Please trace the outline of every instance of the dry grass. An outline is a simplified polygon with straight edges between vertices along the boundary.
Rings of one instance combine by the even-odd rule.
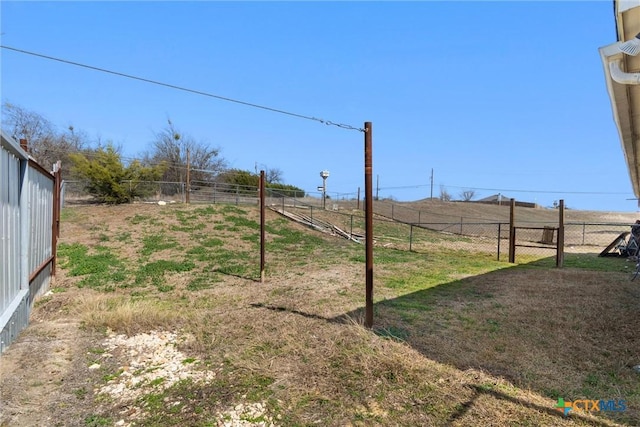
[[[410,253],[380,246],[376,248],[375,332],[361,327],[364,282],[363,247],[290,224],[271,211],[268,216],[267,284],[258,283],[256,236],[257,209],[228,207],[131,205],[115,207],[83,206],[67,211],[62,231],[63,259],[75,243],[90,247],[84,266],[88,275],[71,277],[69,264],[55,283],[58,291],[37,306],[39,319],[70,317],[81,321],[90,330],[110,329],[130,335],[156,329],[179,331],[186,338],[180,345],[183,352],[222,369],[215,382],[204,387],[186,384],[167,390],[157,401],[188,400],[190,407],[177,414],[159,404],[153,418],[140,421],[138,425],[216,425],[217,400],[233,404],[249,400],[266,401],[269,411],[282,426],[422,425],[426,426],[529,425],[535,426],[636,424],[640,420],[638,378],[628,365],[640,363],[637,311],[640,294],[625,274],[510,266],[472,249],[478,242],[425,234],[424,253]],[[561,416],[553,407],[556,398],[627,399],[630,409],[620,416],[610,414]],[[107,253],[122,261],[120,275],[104,267],[97,255]],[[93,415],[107,418],[114,407],[95,405]],[[69,404],[58,413],[68,419],[80,419]],[[88,376],[95,386],[101,378]],[[393,228],[384,231],[393,238]]]
[[[91,329],[108,329],[129,335],[133,335],[150,330],[171,330],[187,320],[184,312],[177,311],[169,304],[163,303],[157,300],[141,299],[133,299],[122,296],[112,296],[91,293],[93,294],[80,296],[74,303],[71,313],[80,320],[85,327]]]

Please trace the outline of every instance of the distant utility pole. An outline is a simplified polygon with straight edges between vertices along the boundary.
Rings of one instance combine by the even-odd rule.
[[[434,175],[434,171],[432,167],[431,171],[430,184],[431,182],[430,199],[433,199],[433,191]]]
[[[379,175],[376,175],[376,195],[375,200],[379,200]]]

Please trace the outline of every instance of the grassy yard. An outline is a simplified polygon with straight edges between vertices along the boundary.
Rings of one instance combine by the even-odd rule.
[[[173,332],[179,336],[174,345],[187,365],[207,378],[187,377],[169,385],[164,378],[138,383],[125,401],[102,391],[107,384],[118,384],[130,371],[126,351],[109,353],[114,357],[103,358],[104,344],[97,340],[78,363],[101,366],[86,377],[87,385],[77,395],[85,404],[59,410],[82,425],[112,425],[121,420],[139,426],[280,425],[284,426],[427,425],[439,426],[516,425],[640,425],[640,376],[632,367],[640,364],[640,284],[631,281],[625,260],[596,258],[594,254],[567,254],[564,269],[555,269],[547,258],[518,266],[494,260],[496,255],[461,247],[471,239],[420,231],[415,236],[416,253],[384,244],[405,237],[406,231],[386,222],[376,225],[374,331],[361,327],[364,299],[364,246],[306,229],[269,211],[266,223],[266,283],[260,284],[258,209],[232,206],[134,205],[70,207],[64,210],[59,252],[61,273],[52,294],[42,299],[36,308],[51,318],[66,316],[80,319],[85,330],[106,339],[118,333],[130,337],[157,331]],[[554,408],[559,398],[569,401],[584,399],[625,400],[626,411],[573,411],[566,417]]]

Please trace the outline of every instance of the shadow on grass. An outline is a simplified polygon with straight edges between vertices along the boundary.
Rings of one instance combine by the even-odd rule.
[[[543,406],[526,401],[522,399],[511,396],[499,391],[476,385],[472,386],[474,391],[472,397],[462,404],[460,409],[449,417],[448,424],[452,423],[463,418],[465,415],[482,395],[489,395],[495,399],[507,401],[540,412],[544,412],[559,418],[565,418],[562,412],[557,409]],[[594,426],[611,426],[606,422],[602,422],[573,413],[570,418],[577,418],[587,424]]]
[[[211,272],[217,273],[223,275],[234,277],[245,280],[254,282],[255,283],[259,283],[261,282],[259,278],[252,277],[247,275],[238,274],[230,272],[223,268],[216,268],[211,270]]]
[[[533,391],[552,400],[562,398],[566,401],[585,399],[626,400],[627,411],[621,413],[603,412],[595,414],[620,423],[640,425],[640,399],[639,376],[632,367],[640,364],[640,283],[630,281],[625,259],[615,258],[598,258],[596,254],[565,254],[565,269],[547,268],[555,264],[554,257],[445,283],[434,287],[404,294],[390,282],[387,286],[382,278],[373,285],[377,288],[388,287],[400,295],[396,297],[377,301],[374,305],[374,332],[380,336],[404,342],[430,359],[463,370],[476,369],[507,380],[521,389]],[[450,421],[462,418],[480,396],[486,395],[563,417],[551,404],[546,408],[480,384],[474,384],[474,397],[464,403]],[[363,308],[330,318],[285,307],[253,303],[252,307],[290,313],[331,323],[350,323],[365,318]],[[571,416],[592,425],[607,425],[572,412]]]
[[[627,412],[598,414],[607,418],[632,425],[640,425],[640,400],[639,375],[632,367],[640,364],[640,283],[631,282],[623,259],[599,258],[594,254],[568,254],[564,269],[547,268],[555,259],[543,259],[527,264],[453,281],[434,287],[379,301],[374,304],[374,329],[380,334],[401,340],[430,359],[465,370],[477,369],[505,379],[522,389],[529,389],[551,399],[563,398],[567,401],[583,399],[618,399],[627,401]],[[352,319],[362,318],[365,310],[359,309],[346,314]],[[386,286],[380,280],[375,287]]]
[[[312,319],[321,320],[331,323],[347,323],[348,318],[344,316],[336,318],[330,318],[322,316],[316,314],[308,313],[301,311],[281,306],[277,306],[259,303],[252,303],[249,305],[253,308],[260,308],[267,309],[272,311],[281,312],[285,312],[298,315],[303,317]]]

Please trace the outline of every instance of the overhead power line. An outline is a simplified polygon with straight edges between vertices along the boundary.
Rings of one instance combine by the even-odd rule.
[[[277,113],[308,120],[314,121],[328,125],[350,130],[356,130],[365,133],[365,129],[345,124],[292,112],[239,100],[210,93],[158,81],[107,69],[84,64],[64,59],[24,50],[4,45],[0,45],[1,48],[41,58],[89,69],[131,79],[153,84],[217,99]]]
[[[467,190],[490,191],[513,193],[526,193],[549,194],[572,194],[595,195],[629,195],[631,192],[605,192],[583,191],[573,191],[551,190],[532,190],[512,189],[490,188],[485,188],[461,186],[455,186],[443,185],[443,187]],[[380,187],[379,190],[381,191],[422,188],[431,186],[428,184],[421,184],[419,185],[415,185],[391,187]]]

